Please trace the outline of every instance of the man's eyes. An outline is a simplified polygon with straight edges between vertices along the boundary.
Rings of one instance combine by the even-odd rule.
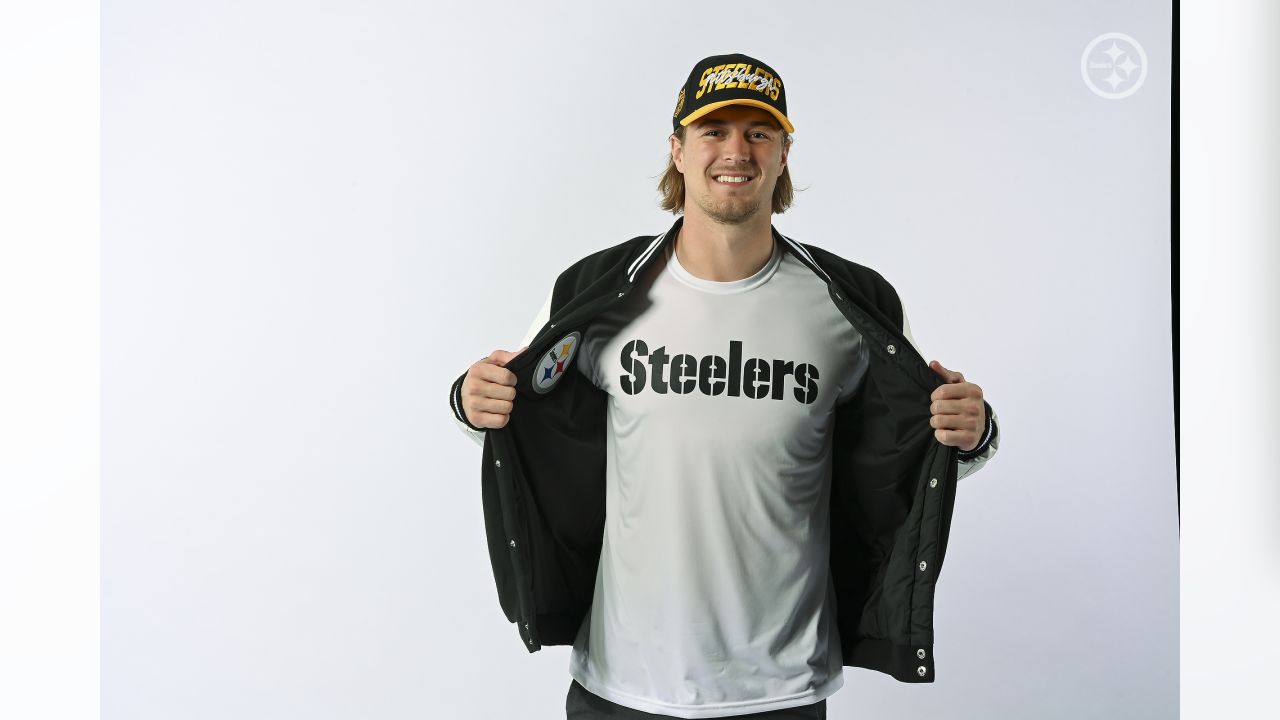
[[[755,131],[750,133],[751,139],[762,140],[769,140],[770,136],[768,133],[760,131]],[[703,132],[703,136],[718,136],[722,135],[724,131],[717,129],[708,129]]]

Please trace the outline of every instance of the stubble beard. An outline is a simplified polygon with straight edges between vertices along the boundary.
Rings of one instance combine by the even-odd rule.
[[[760,201],[756,198],[736,200],[729,200],[718,204],[705,196],[699,204],[704,213],[712,220],[723,225],[739,225],[745,223],[757,214],[760,208]]]
[[[739,225],[747,222],[754,217],[760,210],[761,202],[759,198],[755,196],[747,198],[728,198],[717,203],[710,192],[704,192],[697,197],[697,201],[700,208],[712,221],[724,225]],[[760,182],[758,173],[755,182]]]

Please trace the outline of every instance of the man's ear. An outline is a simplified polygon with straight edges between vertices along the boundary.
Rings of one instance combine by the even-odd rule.
[[[780,171],[786,168],[788,159],[789,151],[791,143],[784,139],[780,167]]]
[[[674,133],[670,136],[671,154],[672,160],[677,170],[682,174],[684,173],[683,152],[683,147],[676,135]]]

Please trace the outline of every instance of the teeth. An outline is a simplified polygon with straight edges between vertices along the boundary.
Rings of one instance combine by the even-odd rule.
[[[721,182],[736,183],[746,182],[750,178],[743,176],[723,176],[717,176],[716,179]]]

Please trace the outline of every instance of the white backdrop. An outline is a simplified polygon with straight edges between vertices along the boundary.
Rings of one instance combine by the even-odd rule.
[[[1173,446],[1169,250],[1171,7],[1165,2],[914,2],[814,4],[653,2],[621,9],[600,3],[242,2],[102,4],[102,718],[563,718],[569,648],[529,654],[499,608],[483,536],[477,447],[453,427],[445,393],[461,367],[496,348],[514,349],[560,270],[584,254],[671,224],[655,203],[675,95],[693,63],[705,55],[742,51],[775,66],[787,84],[798,202],[774,223],[789,235],[880,270],[900,291],[922,351],[981,385],[1003,422],[997,459],[961,484],[936,612],[937,682],[913,686],[852,667],[828,708],[834,718],[1169,718],[1178,712],[1178,535]],[[1122,31],[1146,48],[1148,77],[1131,97],[1104,100],[1083,82],[1080,57],[1094,37]]]

